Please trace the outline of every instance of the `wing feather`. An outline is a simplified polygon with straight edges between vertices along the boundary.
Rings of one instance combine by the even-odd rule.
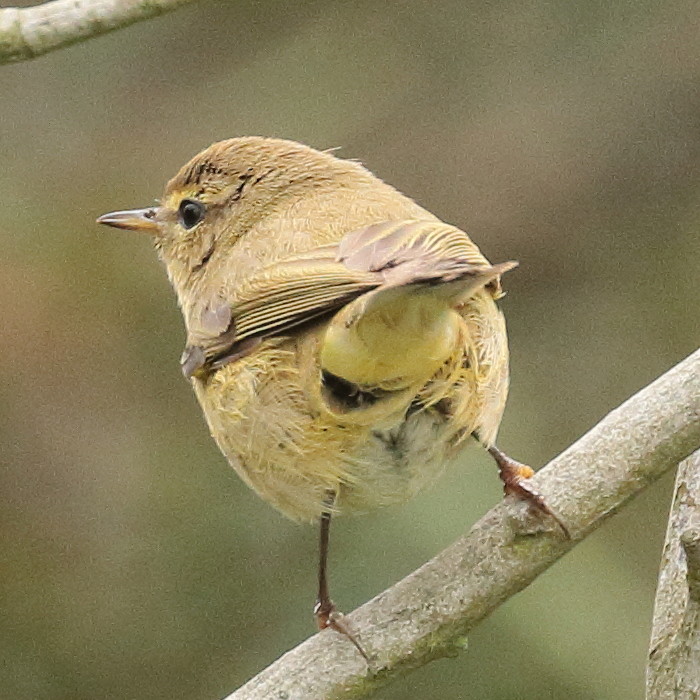
[[[241,284],[231,305],[231,324],[226,331],[195,348],[188,348],[185,354],[188,358],[186,373],[191,374],[206,366],[217,367],[250,351],[255,345],[254,340],[283,334],[296,327],[334,312],[365,293],[384,287],[394,287],[405,284],[454,279],[468,269],[490,267],[489,263],[463,231],[438,221],[409,220],[377,223],[347,234],[338,244],[324,245],[304,253],[294,255],[261,268]],[[497,278],[489,283],[495,296],[500,289]]]

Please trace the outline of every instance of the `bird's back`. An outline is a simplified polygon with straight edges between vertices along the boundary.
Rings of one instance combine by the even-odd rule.
[[[205,381],[194,380],[195,389],[217,443],[246,482],[279,509],[294,519],[314,520],[322,513],[327,492],[336,491],[338,511],[359,511],[408,498],[437,476],[463,439],[476,430],[487,444],[494,438],[504,406],[508,380],[508,353],[503,318],[494,301],[494,290],[483,287],[451,309],[450,324],[432,330],[449,345],[449,352],[441,351],[439,366],[426,356],[426,345],[418,337],[407,346],[405,328],[391,325],[425,312],[414,308],[424,303],[416,290],[409,291],[393,310],[399,309],[382,328],[384,355],[393,355],[406,367],[415,366],[411,380],[399,387],[377,386],[373,392],[321,367],[321,357],[332,317],[263,341],[251,354],[224,366]],[[416,220],[435,223],[436,217],[352,162],[339,189],[337,180],[325,187],[323,182],[300,198],[283,200],[243,236],[224,263],[230,267],[230,274],[224,275],[227,287],[216,292],[235,301],[245,279],[279,260],[338,242],[350,233],[384,221]],[[336,320],[348,314],[351,304],[336,314]],[[432,367],[427,375],[420,370],[422,366]]]

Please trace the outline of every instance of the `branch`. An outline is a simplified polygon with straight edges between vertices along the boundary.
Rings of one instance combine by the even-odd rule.
[[[0,9],[0,64],[28,60],[52,51],[173,10],[193,0],[55,0],[34,7]]]
[[[700,700],[700,450],[680,465],[676,482],[675,493],[662,559],[655,605],[647,673],[647,700]]]
[[[507,599],[526,586],[645,487],[700,447],[700,349],[619,407],[535,476],[533,482],[570,527],[572,539],[567,541],[556,527],[534,537],[525,504],[508,499],[488,512],[471,531],[425,565],[354,612],[349,619],[373,661],[371,671],[348,640],[327,629],[294,648],[226,699],[231,700],[293,699],[302,700],[361,698],[408,670],[463,649],[465,634]]]

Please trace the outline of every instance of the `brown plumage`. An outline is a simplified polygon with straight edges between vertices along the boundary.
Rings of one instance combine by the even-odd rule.
[[[286,140],[240,137],[214,144],[187,163],[168,184],[159,208],[105,215],[100,221],[117,227],[143,229],[152,233],[183,312],[188,336],[182,369],[192,384],[215,440],[240,476],[266,500],[293,519],[324,522],[326,536],[330,513],[356,512],[407,499],[435,478],[471,434],[491,448],[501,419],[508,389],[508,353],[505,323],[495,301],[500,297],[500,275],[515,266],[515,262],[492,266],[464,232],[443,222],[356,163]],[[321,622],[347,633],[325,592],[325,553],[318,609]],[[519,478],[529,472],[500,460],[505,482],[527,496]]]

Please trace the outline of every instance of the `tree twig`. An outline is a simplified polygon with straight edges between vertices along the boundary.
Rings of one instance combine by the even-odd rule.
[[[676,481],[674,497],[661,564],[655,606],[647,672],[647,700],[700,700],[700,450],[680,465]]]
[[[354,612],[350,619],[372,661],[371,670],[349,641],[327,629],[294,648],[226,699],[231,700],[321,700],[362,697],[403,673],[439,657],[453,654],[463,647],[465,634],[507,599],[526,586],[645,487],[700,447],[700,350],[696,352],[618,408],[536,475],[533,482],[567,523],[573,536],[567,541],[555,525],[548,531],[533,532],[533,522],[522,503],[509,501],[499,504],[477,523],[470,532],[425,565]]]
[[[54,0],[33,7],[0,9],[0,64],[31,59],[49,52],[173,10],[194,0]]]

